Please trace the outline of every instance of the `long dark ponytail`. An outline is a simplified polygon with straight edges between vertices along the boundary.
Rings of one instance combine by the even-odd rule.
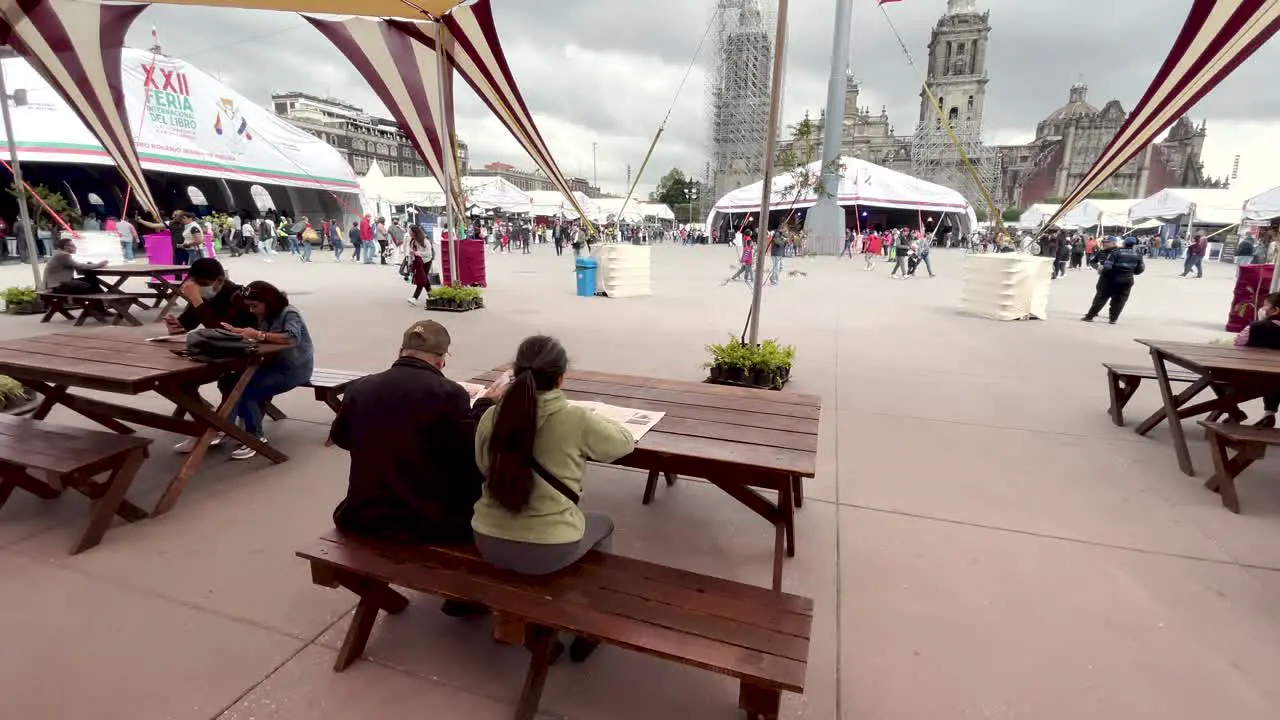
[[[488,449],[490,464],[487,483],[489,493],[504,509],[517,514],[527,505],[533,486],[532,456],[537,424],[538,393],[553,390],[567,370],[568,358],[563,346],[556,339],[546,336],[533,336],[523,341],[518,349],[512,371],[514,376],[496,411],[496,418]]]

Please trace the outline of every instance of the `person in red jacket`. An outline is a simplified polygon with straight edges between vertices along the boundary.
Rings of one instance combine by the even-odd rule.
[[[367,213],[361,217],[359,227],[359,233],[360,245],[363,255],[363,260],[364,264],[374,264],[374,233],[371,215]]]
[[[881,255],[882,249],[882,240],[878,234],[874,233],[870,233],[866,239],[863,254],[864,260],[866,264],[864,270],[872,272],[875,268],[875,260]]]

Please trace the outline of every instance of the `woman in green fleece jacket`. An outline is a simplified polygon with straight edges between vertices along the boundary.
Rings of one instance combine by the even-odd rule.
[[[577,495],[582,493],[585,463],[590,460],[609,464],[634,450],[634,437],[621,425],[581,407],[570,405],[560,388],[568,363],[566,352],[557,340],[544,336],[526,338],[517,351],[512,380],[500,404],[484,413],[476,430],[476,460],[485,478],[481,499],[475,505],[472,523],[478,550],[485,559],[498,567],[530,575],[549,574],[572,564],[594,547],[607,550],[614,525],[608,515],[583,512],[577,505]]]

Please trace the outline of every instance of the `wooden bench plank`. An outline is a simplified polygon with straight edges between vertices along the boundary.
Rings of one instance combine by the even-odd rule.
[[[1251,425],[1213,422],[1201,420],[1199,424],[1208,430],[1235,442],[1260,443],[1265,445],[1274,446],[1280,445],[1280,429],[1261,427]]]
[[[639,620],[593,605],[600,588],[614,585],[613,573],[598,573],[593,566],[577,567],[569,574],[535,578],[509,573],[485,564],[460,568],[456,553],[438,553],[430,548],[387,548],[383,545],[350,540],[340,543],[322,539],[309,549],[298,553],[301,557],[416,590],[474,602],[554,628],[598,638],[617,645],[752,682],[762,686],[797,692],[803,691],[805,660],[742,647],[743,638],[711,639],[717,630],[731,629],[719,619],[707,620],[696,611],[683,610],[678,604],[660,604],[649,620]],[[777,603],[778,595],[763,589],[737,584],[737,600],[762,612]],[[771,638],[756,633],[750,640],[758,644],[779,643],[788,655],[802,655],[797,641],[802,638],[779,632]],[[629,602],[626,615],[641,615],[646,603]],[[408,554],[418,550],[427,561],[419,565],[407,560]],[[698,627],[696,634],[671,628],[676,623]],[[812,620],[784,610],[777,615]],[[597,561],[600,553],[592,552],[587,556]],[[807,645],[807,627],[802,640]],[[702,594],[705,601],[716,597]],[[683,612],[687,617],[675,620]]]
[[[1119,375],[1147,379],[1155,379],[1156,375],[1153,366],[1145,366],[1114,363],[1101,363],[1105,368]],[[1170,368],[1168,372],[1169,380],[1177,382],[1193,382],[1200,378],[1199,374]]]
[[[609,383],[615,385],[653,388],[727,397],[736,397],[816,407],[821,407],[821,398],[817,395],[798,393],[790,391],[778,391],[710,385],[694,382],[678,380],[614,374],[595,371],[573,370],[569,374],[572,378]]]

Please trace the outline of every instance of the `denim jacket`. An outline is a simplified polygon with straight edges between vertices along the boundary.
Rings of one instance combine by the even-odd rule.
[[[259,319],[258,329],[265,332],[288,335],[292,340],[294,345],[278,355],[276,362],[281,370],[296,370],[310,374],[314,368],[314,346],[308,329],[299,311],[294,306],[289,305],[273,319]]]

